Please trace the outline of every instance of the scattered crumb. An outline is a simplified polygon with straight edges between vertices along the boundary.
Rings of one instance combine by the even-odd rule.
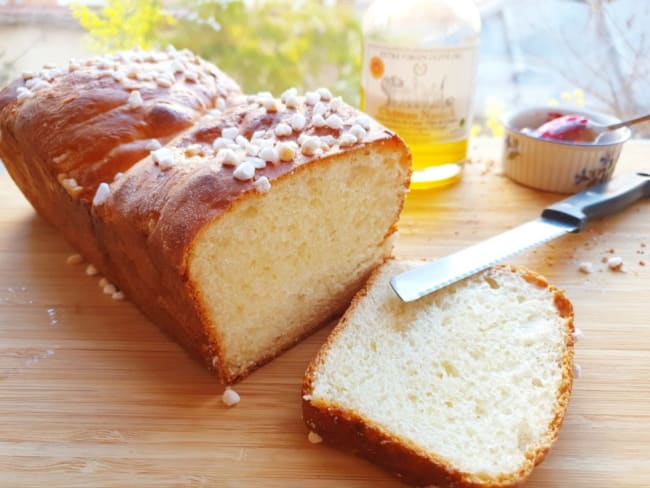
[[[645,261],[641,260],[640,262],[639,260],[639,264],[640,266],[644,266],[646,265]]]
[[[322,438],[320,435],[315,432],[311,431],[310,431],[308,435],[308,439],[310,443],[315,444],[321,443],[323,439]]]
[[[99,279],[98,285],[100,288],[104,288],[109,282],[107,278],[103,277]]]
[[[574,376],[576,379],[580,378],[582,374],[582,368],[579,364],[575,363],[573,368]]]
[[[239,403],[240,401],[240,397],[238,393],[227,385],[222,396],[222,401],[226,406],[231,407]]]
[[[491,171],[495,165],[495,161],[492,159],[490,159],[486,161],[482,161],[483,164],[480,170],[480,175],[483,176],[491,172]]]
[[[608,259],[607,264],[609,269],[613,271],[621,271],[623,265],[623,261],[622,258],[616,256],[612,256],[612,257]]]
[[[111,296],[112,299],[115,300],[119,301],[124,300],[125,296],[123,292],[119,291],[115,291]]]
[[[592,263],[588,262],[581,262],[579,266],[579,271],[586,274],[589,274],[593,272],[593,267]]]
[[[611,248],[607,251],[611,254],[614,254],[615,252],[616,251],[612,248]]]
[[[99,273],[96,267],[92,264],[88,264],[85,271],[86,275],[91,276],[95,276]]]
[[[81,264],[83,261],[83,257],[79,254],[74,254],[67,257],[66,262],[67,264],[72,265]]]
[[[575,342],[576,342],[583,337],[584,334],[580,328],[576,327],[573,333],[573,337]]]
[[[608,257],[603,257],[601,260],[602,263],[607,263],[608,261]]]

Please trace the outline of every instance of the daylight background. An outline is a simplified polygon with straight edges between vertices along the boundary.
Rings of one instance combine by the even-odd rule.
[[[358,104],[360,59],[361,53],[359,20],[368,1],[320,0],[213,1],[99,0],[74,3],[63,0],[0,0],[0,86],[26,71],[38,69],[45,63],[65,64],[69,59],[141,45],[164,47],[171,42],[179,48],[188,47],[214,62],[237,79],[247,91],[269,90],[277,94],[290,85],[304,89],[327,85],[354,105]],[[527,105],[551,103],[596,109],[624,118],[650,112],[650,0],[483,0],[479,3],[483,22],[474,135],[500,135],[499,117],[507,110]],[[634,129],[635,137],[650,138],[650,123]]]

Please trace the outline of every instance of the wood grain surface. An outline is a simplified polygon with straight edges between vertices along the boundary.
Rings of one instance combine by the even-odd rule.
[[[0,175],[0,487],[399,487],[400,482],[365,461],[320,444],[310,444],[300,414],[300,384],[305,367],[331,329],[327,326],[235,387],[242,403],[230,409],[221,404],[221,386],[127,302],[115,301],[101,292],[97,277],[86,277],[83,265],[66,265],[66,258],[74,252],[55,231],[38,218],[5,173]],[[510,261],[532,268],[566,291],[575,308],[576,324],[584,334],[576,346],[576,361],[582,368],[558,442],[524,487],[650,487],[650,199],[607,219],[591,223],[584,232],[562,238]],[[461,184],[433,192],[409,194],[394,254],[409,258],[437,258],[536,217],[544,206],[564,197],[519,186],[499,173],[500,142],[481,139],[472,146],[473,159]],[[615,173],[650,169],[650,144],[629,143]],[[601,260],[618,255],[625,262],[622,272],[611,271]],[[593,263],[594,272],[586,275],[578,270],[581,261]]]

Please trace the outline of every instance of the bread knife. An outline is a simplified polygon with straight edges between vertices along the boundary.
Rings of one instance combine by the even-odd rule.
[[[496,236],[455,253],[394,276],[390,280],[390,284],[395,293],[405,302],[413,301],[462,279],[468,277],[505,259],[571,232],[579,232],[584,228],[588,220],[605,216],[618,212],[641,198],[650,196],[650,173],[637,173],[622,176],[608,182],[602,183],[560,201],[544,209],[540,217]]]

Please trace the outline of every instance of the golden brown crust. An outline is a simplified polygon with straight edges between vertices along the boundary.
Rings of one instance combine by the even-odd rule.
[[[124,52],[116,57],[78,63],[52,74],[51,68],[16,82],[0,92],[0,155],[13,179],[40,215],[61,231],[69,241],[155,323],[217,374],[222,382],[231,383],[244,377],[247,373],[283,351],[272,351],[237,377],[221,369],[220,341],[201,307],[201,298],[188,276],[188,256],[199,233],[241,199],[257,196],[253,180],[241,181],[233,178],[234,167],[220,165],[212,142],[233,126],[249,141],[256,132],[261,137],[274,137],[273,129],[297,112],[284,106],[270,113],[256,96],[245,97],[234,82],[215,67],[186,51],[163,53]],[[298,150],[293,161],[270,164],[256,171],[256,177],[265,176],[272,182],[308,170],[312,163],[329,164],[342,152],[366,151],[370,144],[400,149],[404,167],[410,166],[409,155],[399,137],[369,120],[364,138],[346,149],[335,145],[308,156]],[[330,140],[342,131],[324,127],[308,127],[277,139],[296,142],[300,133]],[[361,114],[339,102],[336,112],[342,121],[343,130],[349,129]],[[161,145],[173,153],[173,164],[165,168],[151,158],[150,151]],[[107,183],[110,189],[103,203],[92,204],[100,183]],[[300,109],[309,119],[315,107],[301,101]],[[332,315],[340,313],[347,302],[338,304]]]
[[[529,476],[534,467],[542,462],[557,437],[567,409],[573,381],[573,335],[574,329],[572,305],[562,291],[549,284],[544,277],[521,266],[498,265],[494,268],[505,268],[519,274],[528,282],[542,288],[548,288],[553,295],[558,314],[565,319],[564,336],[564,353],[561,359],[562,379],[557,391],[553,418],[550,422],[543,442],[525,454],[527,459],[518,472],[490,480],[481,479],[455,469],[443,460],[430,453],[421,452],[407,441],[385,432],[371,420],[353,411],[347,411],[337,405],[311,399],[316,372],[321,368],[329,349],[336,340],[338,335],[345,327],[357,304],[362,301],[381,273],[381,269],[376,269],[363,288],[355,297],[350,306],[306,370],[302,387],[302,416],[308,428],[320,435],[326,443],[359,455],[384,468],[407,483],[417,486],[434,486],[454,488],[499,488],[516,486]]]
[[[128,172],[158,143],[163,144],[184,130],[207,111],[239,96],[242,92],[232,80],[213,66],[190,53],[144,53],[137,51],[118,55],[110,64],[103,58],[89,62],[71,63],[73,70],[65,69],[52,75],[50,68],[27,79],[18,80],[0,92],[0,155],[10,175],[38,213],[61,232],[63,236],[164,330],[186,347],[202,341],[193,330],[176,327],[180,323],[198,323],[193,309],[187,306],[187,293],[174,298],[177,310],[169,310],[164,290],[166,285],[177,280],[173,269],[155,265],[149,257],[150,248],[147,236],[137,224],[114,228],[110,222],[117,217],[113,211],[100,216],[93,212],[91,201],[100,182],[112,182],[117,172]],[[177,71],[170,86],[161,86],[154,79],[148,79],[148,74],[172,69],[175,63],[197,74],[186,80],[187,71]],[[22,100],[17,95],[38,78],[44,80],[41,87]],[[73,195],[61,182],[72,177],[83,189]],[[131,92],[139,92],[142,103],[128,104]],[[113,72],[123,73],[124,79],[115,79]]]

